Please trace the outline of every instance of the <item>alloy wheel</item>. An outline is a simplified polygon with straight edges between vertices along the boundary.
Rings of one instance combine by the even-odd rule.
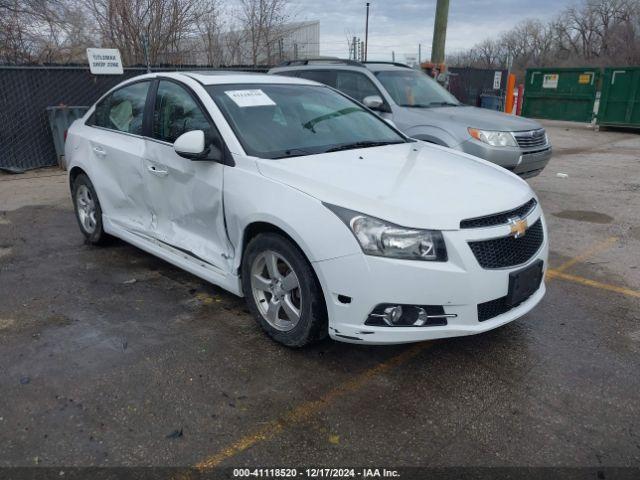
[[[267,250],[257,255],[252,264],[251,271],[251,286],[254,299],[258,309],[263,318],[274,328],[284,332],[292,330],[300,320],[302,303],[300,283],[297,275],[287,260],[277,252],[271,250]]]
[[[97,209],[95,200],[90,189],[86,185],[82,184],[78,186],[76,193],[76,205],[78,217],[83,228],[89,234],[93,234],[97,226],[96,213]]]

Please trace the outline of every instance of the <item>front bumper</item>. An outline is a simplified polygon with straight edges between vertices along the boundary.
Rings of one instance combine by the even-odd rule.
[[[544,261],[546,271],[548,250],[546,225],[540,207],[536,206],[535,210],[528,216],[529,224],[533,224],[540,218],[543,224],[544,240],[539,250],[523,264],[504,269],[482,269],[468,245],[469,241],[509,236],[510,226],[503,225],[492,227],[443,232],[449,258],[448,262],[409,261],[355,254],[314,263],[326,300],[329,318],[329,335],[336,340],[355,343],[382,344],[406,343],[440,338],[470,335],[490,330],[521,317],[533,308],[545,294],[544,281],[534,294],[518,306],[500,315],[482,322],[478,321],[478,304],[504,297],[508,292],[509,273],[523,268],[540,259]],[[445,313],[458,315],[443,326],[403,327],[369,326],[365,322],[372,310],[380,303],[419,305],[434,305],[443,306]]]
[[[518,147],[494,147],[472,139],[461,143],[459,148],[465,152],[496,164],[515,173],[524,178],[528,178],[538,175],[545,167],[548,163],[552,155],[552,150],[551,145],[547,145],[526,150]]]

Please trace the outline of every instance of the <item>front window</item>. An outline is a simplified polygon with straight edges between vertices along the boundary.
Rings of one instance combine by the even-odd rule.
[[[382,84],[397,104],[404,107],[428,108],[442,106],[459,106],[460,102],[451,94],[435,81],[423,73],[408,69],[403,70],[381,71],[375,73],[376,77]]]
[[[217,85],[206,88],[227,119],[248,154],[264,158],[277,158],[307,155],[354,148],[406,142],[407,141],[383,120],[336,92],[324,86],[256,84],[252,85]]]
[[[195,99],[186,89],[172,81],[160,80],[158,87],[155,102],[152,126],[152,137],[173,144],[177,138],[187,132],[195,130],[202,130],[205,135],[206,144],[217,149],[222,149],[222,140],[216,128],[209,120]]]

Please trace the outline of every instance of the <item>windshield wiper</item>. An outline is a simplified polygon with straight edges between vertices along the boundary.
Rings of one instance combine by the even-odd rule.
[[[427,105],[432,106],[459,106],[459,104],[445,101],[440,101],[442,102],[431,102]]]
[[[318,153],[320,152],[314,152],[307,150],[297,148],[293,148],[285,151],[284,154],[276,157],[273,157],[273,159],[279,159],[291,157],[300,156],[313,155]]]
[[[393,144],[405,143],[400,141],[360,141],[336,146],[329,149],[325,151],[325,153],[334,152],[345,150],[371,147],[388,145]]]
[[[431,102],[428,104],[401,104],[400,107],[419,108],[431,108],[437,106],[460,106],[460,104],[454,104],[456,103],[441,101],[443,102]]]
[[[338,111],[332,112],[328,114],[323,115],[310,120],[302,125],[304,128],[310,130],[315,133],[314,126],[319,123],[326,120],[349,114],[356,112],[362,112],[363,110],[357,107],[349,107]]]

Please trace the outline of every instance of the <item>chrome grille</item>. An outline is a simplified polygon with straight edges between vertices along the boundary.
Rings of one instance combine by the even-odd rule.
[[[512,210],[498,213],[486,216],[467,219],[460,221],[460,229],[475,228],[479,228],[507,224],[510,218],[515,217],[525,218],[532,211],[537,204],[536,200],[533,198],[523,205]]]
[[[545,130],[543,129],[539,129],[535,130],[520,132],[514,132],[514,136],[519,146],[523,149],[528,149],[546,146],[547,142]]]

